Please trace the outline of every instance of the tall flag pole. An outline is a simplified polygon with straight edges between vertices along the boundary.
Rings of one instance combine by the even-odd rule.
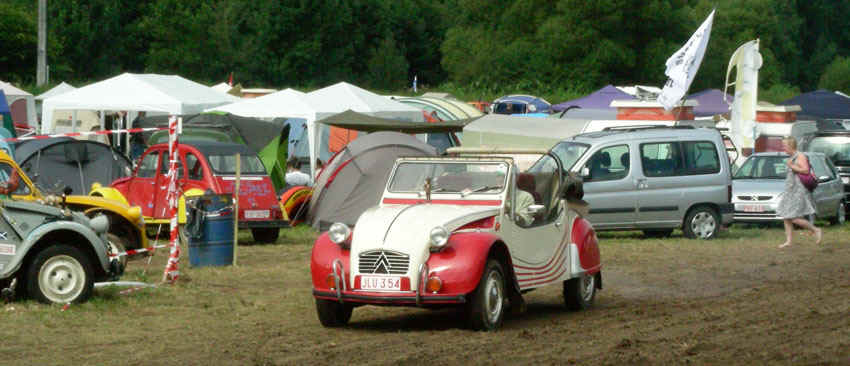
[[[668,58],[666,62],[666,69],[665,74],[669,77],[657,99],[658,102],[662,104],[667,111],[671,110],[677,102],[683,98],[690,86],[701,64],[710,36],[715,10],[712,10],[708,17],[690,38],[684,46]]]
[[[170,219],[170,254],[163,275],[163,282],[175,283],[179,275],[178,266],[180,251],[178,229],[178,220],[177,216],[178,208],[178,202],[180,194],[177,187],[177,179],[178,157],[177,153],[178,143],[178,125],[182,125],[182,119],[172,115],[169,120],[169,169],[167,175],[167,184],[166,201],[168,204]]]

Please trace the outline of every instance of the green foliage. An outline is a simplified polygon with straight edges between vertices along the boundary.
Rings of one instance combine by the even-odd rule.
[[[48,2],[48,61],[52,80],[64,80],[80,85],[124,72],[170,73],[207,83],[224,81],[232,71],[236,82],[246,86],[311,89],[343,80],[381,89],[406,88],[415,74],[421,87],[456,86],[473,94],[526,93],[540,95],[554,102],[573,92],[589,92],[605,85],[663,85],[666,58],[682,46],[713,8],[717,10],[706,55],[690,91],[723,87],[730,55],[744,42],[759,38],[764,62],[759,74],[761,90],[786,90],[790,84],[805,91],[816,87],[833,59],[850,56],[850,2],[827,0],[794,1],[780,0],[748,0],[745,7],[737,0],[324,0],[91,0]],[[8,0],[0,4],[0,41],[5,51],[0,57],[0,77],[26,84],[35,81],[37,1],[29,0]]]
[[[776,104],[798,95],[801,93],[800,88],[792,85],[781,83],[777,83],[768,88],[764,89],[760,88],[758,99],[761,100]]]
[[[819,88],[834,91],[841,91],[845,92],[850,91],[850,58],[846,57],[838,57],[831,63],[827,67],[822,75],[818,85]]]
[[[0,70],[3,70],[0,79],[17,83],[34,80],[36,72],[37,32],[31,31],[37,27],[37,18],[24,7],[13,3],[0,3],[0,44],[3,50],[0,54]]]
[[[407,78],[409,65],[404,55],[404,50],[399,48],[391,35],[388,35],[375,50],[370,55],[368,65],[369,85],[374,88],[385,90],[392,90],[402,88],[409,83]]]

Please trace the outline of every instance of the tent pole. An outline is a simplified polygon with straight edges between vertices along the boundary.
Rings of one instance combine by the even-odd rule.
[[[241,162],[241,154],[236,152],[235,159],[235,176],[233,200],[233,211],[234,215],[233,230],[233,258],[232,265],[237,267],[238,241],[238,225],[239,203],[238,195],[240,188]]]

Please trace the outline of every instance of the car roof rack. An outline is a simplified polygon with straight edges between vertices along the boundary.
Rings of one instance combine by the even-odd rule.
[[[650,129],[659,129],[663,128],[668,129],[693,129],[696,127],[689,125],[676,125],[672,126],[668,125],[625,125],[623,126],[615,126],[605,127],[602,131],[634,131]]]

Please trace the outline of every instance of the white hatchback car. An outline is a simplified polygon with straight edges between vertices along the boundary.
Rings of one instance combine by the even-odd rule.
[[[787,169],[786,162],[789,156],[781,152],[763,152],[749,156],[733,176],[733,196],[732,201],[735,207],[734,216],[735,222],[746,222],[753,223],[778,221],[775,210],[784,188]],[[813,192],[817,217],[827,219],[833,224],[843,224],[845,220],[844,199],[844,192],[843,185],[832,162],[823,153],[805,152],[819,182],[818,186]]]

